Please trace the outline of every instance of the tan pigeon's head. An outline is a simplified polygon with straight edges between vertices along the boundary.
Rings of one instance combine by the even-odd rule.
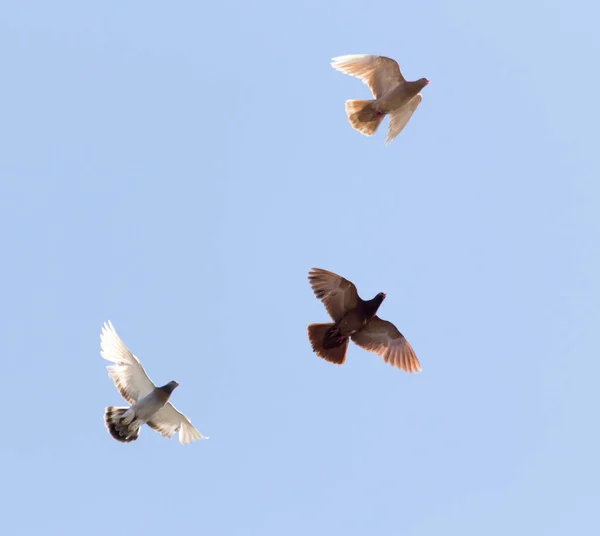
[[[429,79],[423,77],[417,80],[410,82],[406,82],[407,86],[411,88],[411,93],[417,94],[420,91],[426,86],[430,83]]]

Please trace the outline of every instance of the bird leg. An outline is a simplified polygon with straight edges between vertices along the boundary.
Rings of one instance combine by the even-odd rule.
[[[345,339],[346,338],[341,332],[339,327],[338,326],[334,326],[331,331],[331,337],[333,337],[337,343],[342,343]]]

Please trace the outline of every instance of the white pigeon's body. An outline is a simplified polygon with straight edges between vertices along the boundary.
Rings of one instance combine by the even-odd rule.
[[[157,388],[146,373],[139,360],[130,352],[110,322],[104,324],[101,334],[101,354],[103,358],[116,364],[107,366],[108,372],[124,399],[130,403],[131,407],[106,407],[105,420],[108,430],[115,439],[122,442],[131,442],[138,438],[141,425],[146,424],[170,439],[178,430],[181,444],[191,443],[199,439],[205,439],[185,415],[179,412],[169,401],[172,391],[180,384],[172,382]]]
[[[123,417],[133,416],[141,424],[146,424],[167,402],[164,396],[160,396],[155,390],[133,404],[123,415]]]
[[[416,81],[405,81],[398,64],[395,60],[383,56],[369,55],[347,55],[334,58],[331,64],[333,68],[346,74],[357,77],[370,87],[375,100],[347,100],[346,105],[346,111],[351,125],[360,132],[368,136],[374,135],[386,114],[390,116],[390,127],[386,141],[388,145],[403,129],[422,100],[422,95],[418,92],[430,82],[424,77]]]

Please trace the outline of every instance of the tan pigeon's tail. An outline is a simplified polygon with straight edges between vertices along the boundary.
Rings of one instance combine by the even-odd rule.
[[[348,100],[345,106],[349,121],[353,128],[365,135],[372,136],[377,130],[386,114],[374,110],[372,104],[376,101],[372,100]]]
[[[104,417],[106,426],[112,437],[118,441],[126,443],[134,441],[139,437],[140,429],[140,425],[136,420],[128,422],[122,417],[129,408],[127,407],[113,407],[111,406],[106,408]]]
[[[317,355],[330,362],[341,365],[345,362],[345,358],[348,345],[348,338],[338,338],[336,331],[337,329],[333,323],[325,323],[321,324],[312,324],[308,326],[308,336],[314,351]]]

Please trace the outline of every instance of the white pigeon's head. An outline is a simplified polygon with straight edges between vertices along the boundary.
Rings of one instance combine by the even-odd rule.
[[[170,382],[160,388],[160,389],[168,394],[171,394],[179,385],[179,383],[175,381],[170,381]]]

